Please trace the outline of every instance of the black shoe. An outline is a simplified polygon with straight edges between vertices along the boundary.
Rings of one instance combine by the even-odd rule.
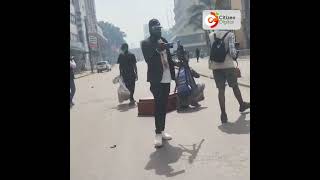
[[[191,107],[187,106],[179,106],[181,107],[177,108],[177,112],[182,112],[186,111]]]
[[[186,106],[182,106],[181,105],[180,110],[186,110],[190,108],[190,106],[188,105]]]
[[[221,116],[221,121],[223,124],[228,122],[227,114],[226,113],[222,113]]]
[[[244,112],[245,110],[250,108],[250,103],[246,102],[242,102],[244,103],[240,106],[239,110],[240,112]]]

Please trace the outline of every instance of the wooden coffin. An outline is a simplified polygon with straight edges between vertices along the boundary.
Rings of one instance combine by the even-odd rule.
[[[138,106],[138,116],[154,116],[155,109],[154,100],[153,98],[147,98],[143,99],[139,99]],[[168,99],[167,112],[170,112],[176,110],[177,106],[177,93],[170,93]]]

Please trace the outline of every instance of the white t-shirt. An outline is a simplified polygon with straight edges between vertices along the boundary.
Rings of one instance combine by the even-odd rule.
[[[163,73],[161,83],[171,83],[171,75],[168,61],[167,57],[167,53],[165,49],[164,51],[162,51],[160,52],[161,60],[163,67]],[[160,43],[164,42],[160,39],[159,42]]]

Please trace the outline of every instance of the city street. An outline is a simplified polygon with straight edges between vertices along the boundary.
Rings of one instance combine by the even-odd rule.
[[[119,105],[117,94],[118,84],[113,84],[112,79],[120,73],[117,65],[109,72],[98,73],[75,79],[76,89],[74,100],[75,106],[70,109],[70,166],[71,180],[158,180],[162,179],[185,180],[250,180],[250,109],[243,114],[239,113],[239,106],[231,88],[226,88],[226,107],[230,124],[222,126],[220,120],[220,110],[218,100],[218,93],[213,79],[202,77],[195,80],[205,83],[205,100],[201,102],[202,107],[183,113],[171,112],[167,114],[166,131],[173,136],[172,140],[167,142],[161,149],[155,149],[153,144],[154,138],[154,117],[137,117],[137,107],[129,108],[127,101]],[[137,63],[139,75],[134,96],[137,102],[140,98],[150,97],[149,83],[146,82],[147,63],[142,61]],[[244,101],[250,101],[250,87],[240,86]],[[171,93],[174,89],[175,83],[171,82]],[[201,63],[208,63],[204,59]]]

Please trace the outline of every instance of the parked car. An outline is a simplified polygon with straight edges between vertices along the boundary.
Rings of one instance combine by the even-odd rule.
[[[111,71],[111,66],[108,61],[101,61],[97,63],[97,72],[99,73],[106,70],[107,72],[110,71]]]

